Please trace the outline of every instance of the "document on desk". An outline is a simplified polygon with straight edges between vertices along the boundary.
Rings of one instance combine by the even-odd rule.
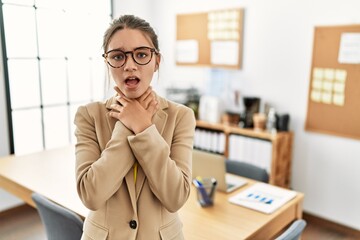
[[[233,196],[228,199],[231,203],[250,208],[264,213],[271,214],[276,210],[295,197],[297,193],[293,191],[286,189],[263,183],[256,183],[238,194]]]

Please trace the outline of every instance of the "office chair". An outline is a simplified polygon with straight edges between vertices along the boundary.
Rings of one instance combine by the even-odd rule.
[[[45,228],[47,237],[48,240],[80,240],[82,233],[83,221],[78,215],[71,211],[51,201],[45,197],[38,193],[33,193],[32,198],[35,203],[39,213],[42,222]]]
[[[302,219],[297,219],[299,220],[295,220],[283,233],[274,240],[298,240],[300,237],[306,225],[306,221]]]
[[[269,179],[269,176],[266,170],[264,169],[248,163],[239,161],[231,160],[226,160],[226,168],[227,172],[233,174],[253,179],[259,181],[263,182],[268,183]]]

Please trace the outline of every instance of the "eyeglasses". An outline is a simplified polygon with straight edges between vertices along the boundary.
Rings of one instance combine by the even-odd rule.
[[[144,65],[148,64],[151,60],[153,55],[153,53],[158,54],[156,50],[154,48],[144,47],[140,47],[133,50],[134,51],[129,51],[125,52],[117,49],[111,50],[101,55],[106,59],[106,60],[109,65],[114,68],[119,68],[124,66],[127,60],[128,54],[131,54],[133,60],[139,65]]]

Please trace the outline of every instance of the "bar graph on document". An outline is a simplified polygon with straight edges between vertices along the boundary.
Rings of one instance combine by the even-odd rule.
[[[234,160],[246,162],[260,167],[266,169],[269,174],[271,170],[272,150],[272,144],[270,141],[262,139],[248,137],[240,135],[234,134],[230,134],[229,139],[229,159]]]

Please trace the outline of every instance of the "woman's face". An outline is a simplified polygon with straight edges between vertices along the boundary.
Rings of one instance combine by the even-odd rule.
[[[148,64],[144,65],[140,65],[135,62],[131,56],[131,54],[126,54],[127,58],[125,64],[119,68],[114,68],[109,65],[110,73],[115,83],[125,96],[129,98],[138,98],[147,90],[151,83],[154,72],[156,72],[158,68],[160,60],[160,56],[154,53],[151,60]],[[124,29],[116,32],[111,38],[108,47],[107,52],[115,49],[120,50],[124,52],[132,51],[140,47],[145,47],[154,48],[153,44],[148,36],[139,30],[129,29]]]

